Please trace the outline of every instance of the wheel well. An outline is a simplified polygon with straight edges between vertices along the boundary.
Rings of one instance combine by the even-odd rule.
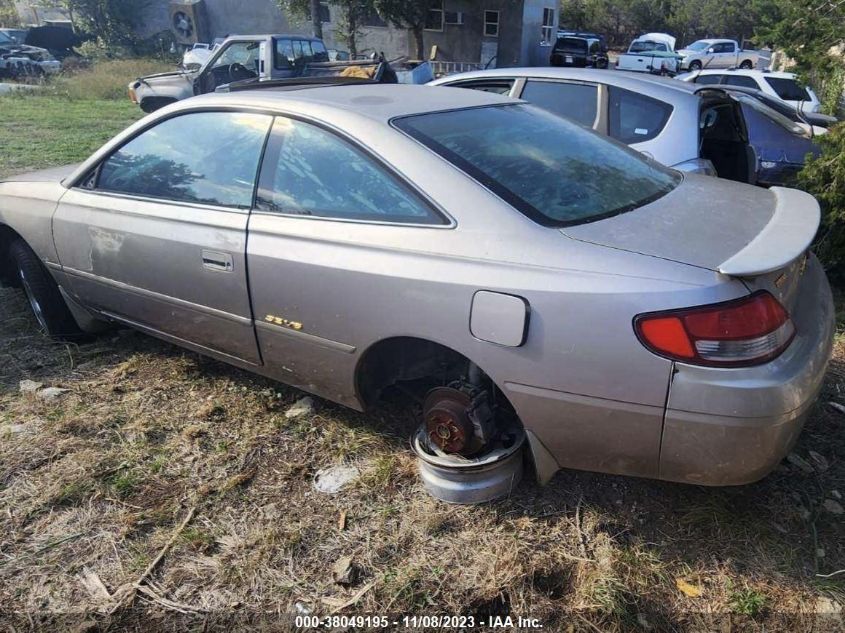
[[[443,385],[466,374],[470,361],[463,355],[445,346],[428,340],[411,337],[395,337],[379,341],[366,350],[356,368],[356,390],[365,408],[376,404],[385,389],[398,383],[416,381],[432,378]]]
[[[4,285],[18,286],[19,284],[14,265],[10,255],[10,246],[16,240],[21,238],[19,234],[6,225],[0,224],[0,280]]]

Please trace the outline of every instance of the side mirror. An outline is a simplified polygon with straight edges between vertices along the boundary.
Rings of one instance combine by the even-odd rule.
[[[715,49],[711,47],[707,50],[707,54],[713,54],[715,53]]]

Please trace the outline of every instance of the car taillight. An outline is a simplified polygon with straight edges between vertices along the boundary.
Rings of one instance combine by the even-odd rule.
[[[786,349],[795,335],[795,327],[783,306],[769,292],[761,291],[741,299],[707,306],[645,314],[635,317],[634,326],[639,339],[652,352],[671,359],[693,364],[730,367],[756,365],[773,359]]]
[[[129,98],[131,102],[137,105],[138,102],[135,90],[131,87],[130,87],[128,91],[129,95]]]

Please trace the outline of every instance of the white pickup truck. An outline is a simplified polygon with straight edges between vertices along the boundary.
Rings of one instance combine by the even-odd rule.
[[[692,71],[716,68],[732,68],[751,69],[756,67],[759,59],[757,52],[743,49],[737,41],[725,39],[704,39],[693,42],[677,53],[682,57],[680,69]]]
[[[627,52],[619,56],[616,65],[617,69],[638,72],[646,72],[656,74],[673,74],[679,71],[679,56],[674,52],[675,38],[669,35],[661,33],[648,33],[637,38],[631,43]]]
[[[235,35],[229,37],[210,53],[204,64],[185,67],[173,72],[157,74],[139,78],[129,85],[129,98],[145,112],[151,112],[171,103],[196,95],[213,92],[221,86],[244,80],[257,79],[266,80],[298,77],[307,65],[329,61],[328,51],[321,40],[305,36],[291,35]]]

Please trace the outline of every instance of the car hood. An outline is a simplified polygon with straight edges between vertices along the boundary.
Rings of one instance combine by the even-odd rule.
[[[48,50],[43,48],[24,44],[4,44],[0,46],[0,54],[9,55],[24,55],[29,56],[33,55],[47,59],[51,59],[51,56]]]
[[[1,180],[7,182],[60,182],[65,178],[72,174],[81,164],[73,164],[64,166],[35,171],[6,177]]]
[[[154,74],[138,78],[137,81],[141,83],[153,84],[160,83],[169,83],[173,81],[184,80],[190,80],[195,77],[198,71],[194,70],[178,70],[167,72]]]
[[[748,276],[769,272],[785,265],[803,253],[815,235],[819,221],[818,203],[811,196],[794,190],[778,188],[768,190],[711,177],[686,174],[683,181],[676,189],[654,202],[638,209],[599,221],[560,229],[568,237],[603,246],[632,252],[739,276]]]

